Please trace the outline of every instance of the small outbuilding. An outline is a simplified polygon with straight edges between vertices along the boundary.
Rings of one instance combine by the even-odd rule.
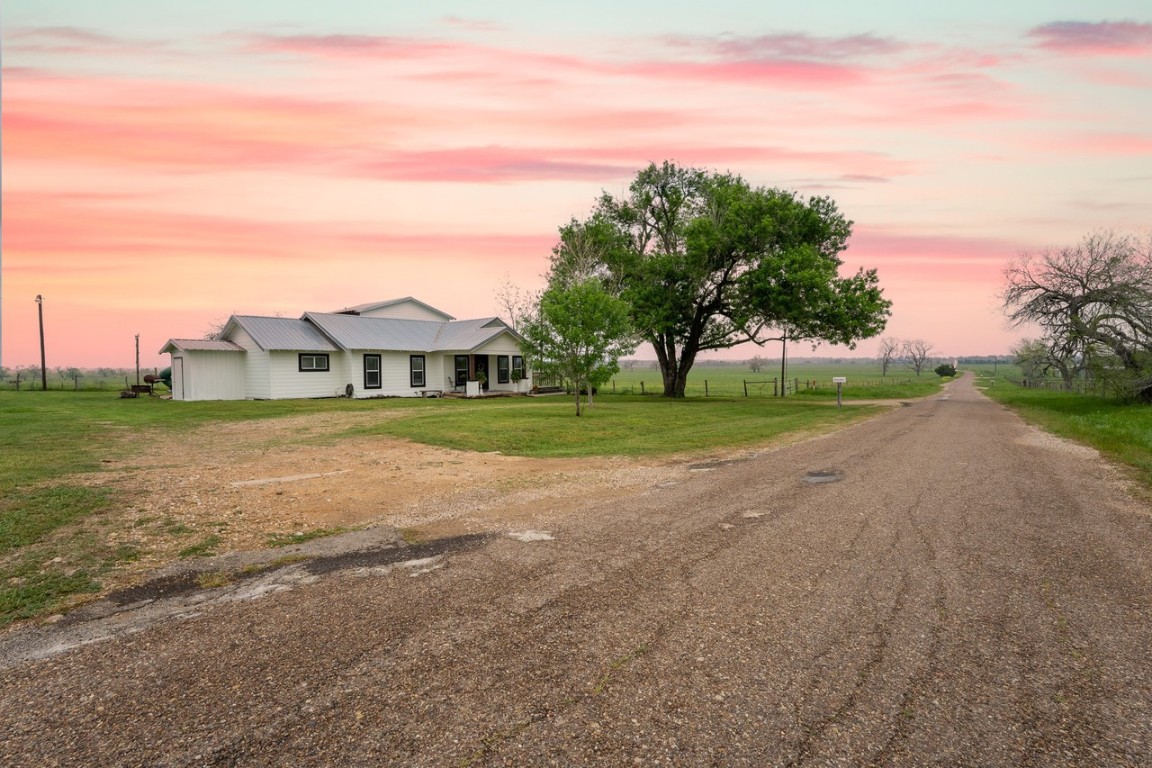
[[[520,336],[504,321],[496,317],[458,321],[441,311],[411,297],[355,306],[328,313],[307,312],[298,319],[233,314],[217,340],[170,339],[160,351],[171,355],[173,400],[271,399],[329,397],[434,396],[446,393],[527,392],[532,379],[525,365]]]

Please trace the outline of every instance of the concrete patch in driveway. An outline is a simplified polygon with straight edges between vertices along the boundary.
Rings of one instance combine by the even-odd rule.
[[[551,532],[545,531],[525,530],[527,531],[510,532],[506,535],[509,537],[525,543],[540,541],[550,541],[555,539]]]
[[[845,474],[841,471],[836,469],[823,469],[819,470],[813,470],[806,473],[804,477],[805,481],[811,484],[820,484],[837,482],[843,480]]]

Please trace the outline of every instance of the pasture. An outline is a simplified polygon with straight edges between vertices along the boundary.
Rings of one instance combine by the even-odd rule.
[[[844,399],[899,399],[931,395],[939,389],[942,380],[930,370],[923,371],[919,377],[906,367],[893,364],[885,377],[874,360],[845,359],[837,362],[799,362],[787,365],[785,373],[786,397],[797,395],[806,398],[835,399],[836,389],[832,381],[834,376],[843,376],[848,379],[843,391]],[[686,390],[687,397],[770,398],[780,395],[780,366],[777,360],[754,372],[745,364],[697,364],[690,370]],[[622,369],[602,390],[601,394],[662,394],[663,386],[659,370],[652,364],[637,364]]]

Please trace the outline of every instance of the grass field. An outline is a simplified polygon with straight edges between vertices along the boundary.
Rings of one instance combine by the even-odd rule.
[[[137,503],[112,481],[97,486],[85,481],[82,474],[113,472],[103,460],[115,458],[115,466],[131,468],[132,457],[148,452],[171,450],[183,433],[202,425],[289,416],[315,416],[319,423],[338,412],[389,412],[374,426],[347,431],[344,435],[385,434],[455,448],[529,456],[666,455],[672,453],[705,453],[725,448],[761,445],[789,434],[805,434],[868,417],[872,410],[860,407],[833,408],[795,398],[691,398],[680,400],[634,396],[600,397],[584,417],[575,418],[573,401],[565,396],[488,400],[422,399],[175,402],[158,398],[119,399],[114,392],[0,391],[0,417],[6,446],[0,454],[0,627],[18,619],[51,613],[73,596],[100,590],[102,579],[147,553],[116,542],[126,524],[117,513]],[[183,558],[211,553],[213,540],[189,541],[190,531],[173,521],[159,518],[147,524],[176,543]],[[325,440],[340,440],[341,433],[324,436]],[[316,441],[315,432],[299,441]]]
[[[874,360],[845,360],[838,363],[799,363],[788,365],[786,372],[787,394],[820,399],[835,399],[836,390],[832,380],[835,375],[847,378],[843,393],[846,399],[899,399],[931,395],[939,389],[942,380],[934,373],[925,370],[918,378],[906,367],[893,367],[885,377]],[[689,373],[685,395],[691,397],[727,397],[770,398],[779,394],[780,369],[778,362],[754,373],[745,365],[695,365]],[[663,386],[659,369],[637,366],[616,375],[601,391],[606,394],[662,394]]]

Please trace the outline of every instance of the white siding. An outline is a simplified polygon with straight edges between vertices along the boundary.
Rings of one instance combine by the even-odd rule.
[[[238,400],[244,398],[244,368],[246,353],[215,351],[186,350],[180,353],[182,374],[180,385],[173,381],[173,398],[190,401],[205,400]],[[173,371],[175,376],[177,365],[174,354]],[[177,398],[177,386],[179,386],[179,398]]]
[[[347,368],[343,353],[337,352],[329,353],[329,371],[299,371],[299,355],[296,351],[286,352],[277,352],[269,353],[269,361],[271,380],[271,399],[308,398],[342,396],[348,382],[346,373]]]
[[[244,397],[248,399],[271,399],[271,387],[269,353],[259,348],[250,335],[241,328],[237,328],[229,339],[234,343],[246,349],[246,355]]]
[[[444,316],[414,302],[403,302],[396,304],[363,312],[361,316],[366,317],[389,318],[407,320],[427,320],[439,322],[445,322]]]
[[[442,356],[433,354],[400,352],[369,352],[381,355],[381,389],[365,390],[361,387],[357,387],[357,397],[399,396],[419,397],[422,390],[445,390]],[[411,387],[410,358],[411,354],[424,354],[425,362],[425,385],[421,387]],[[363,353],[357,353],[356,357],[360,366],[359,381],[363,383],[362,360]]]

